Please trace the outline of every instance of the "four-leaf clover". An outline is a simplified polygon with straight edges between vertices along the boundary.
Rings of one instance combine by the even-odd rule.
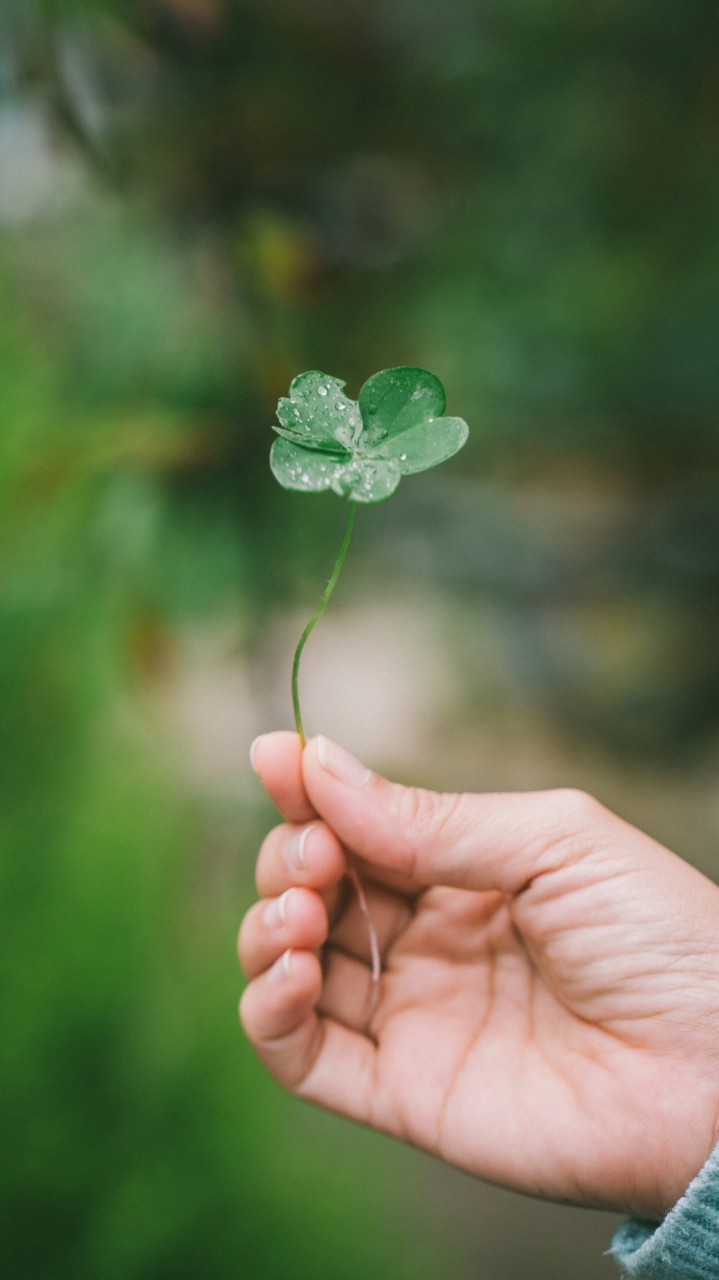
[[[279,425],[274,427],[280,438],[273,443],[269,460],[274,476],[285,488],[307,492],[331,490],[350,499],[345,534],[330,577],[316,611],[305,628],[296,647],[292,670],[292,693],[296,727],[303,747],[306,742],[299,693],[299,669],[304,646],[324,611],[336,584],[349,547],[358,502],[371,503],[387,499],[396,489],[402,476],[425,470],[453,456],[467,440],[468,426],[461,418],[443,416],[446,397],[441,382],[428,371],[403,366],[375,374],[362,386],[357,403],[344,396],[345,382],[317,371],[302,373],[292,381],[289,396],[280,399],[277,410]],[[349,874],[358,896],[360,909],[367,922],[372,968],[372,991],[376,995],[381,969],[379,942],[359,873],[349,855]]]
[[[446,402],[443,385],[433,374],[418,368],[402,367],[378,372],[364,383],[356,403],[343,395],[344,381],[314,370],[298,375],[291,384],[289,396],[280,399],[276,413],[280,425],[273,427],[280,437],[271,449],[270,461],[272,472],[283,487],[304,492],[331,490],[356,502],[370,503],[387,499],[396,489],[402,476],[422,471],[448,459],[464,445],[468,434],[467,424],[459,417],[442,417]]]

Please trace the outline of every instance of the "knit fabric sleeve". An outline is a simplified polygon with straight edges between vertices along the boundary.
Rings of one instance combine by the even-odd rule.
[[[707,1162],[681,1198],[660,1224],[634,1219],[623,1224],[614,1237],[610,1253],[615,1259],[624,1275],[639,1280],[719,1280],[719,1146],[717,1146]]]

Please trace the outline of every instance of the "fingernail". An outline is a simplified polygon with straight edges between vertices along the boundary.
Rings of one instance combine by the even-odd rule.
[[[269,970],[267,974],[267,980],[273,984],[279,984],[287,981],[291,974],[292,949],[289,949],[282,954]]]
[[[249,753],[250,763],[253,770],[258,775],[258,770],[256,756],[257,747],[266,735],[258,735],[252,742],[250,746]]]
[[[323,736],[319,736],[317,740],[317,753],[320,764],[341,783],[356,788],[361,788],[365,786],[372,776],[372,771],[368,769],[343,748]]]
[[[288,889],[278,898],[269,903],[264,912],[264,922],[268,927],[273,928],[286,925],[287,921],[287,900],[292,889]]]
[[[317,825],[316,823],[311,823],[300,831],[293,833],[286,850],[286,858],[292,870],[304,872],[308,870],[308,863],[306,849],[308,838]]]

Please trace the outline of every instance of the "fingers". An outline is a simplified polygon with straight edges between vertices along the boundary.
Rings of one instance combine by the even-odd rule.
[[[365,1123],[369,1120],[376,1049],[367,1038],[329,1018],[318,1016],[317,1006],[324,982],[317,950],[327,938],[328,903],[339,902],[348,865],[342,847],[324,823],[311,823],[314,811],[307,801],[299,772],[299,743],[294,735],[272,735],[254,746],[253,761],[281,811],[294,825],[278,827],[265,839],[257,865],[258,890],[268,899],[255,905],[244,920],[238,944],[243,966],[251,980],[242,997],[239,1014],[247,1036],[266,1067],[284,1087],[313,1102]],[[350,992],[350,1016],[354,1016],[354,987]]]
[[[322,983],[322,974],[318,958],[310,952],[285,950],[271,968],[250,984],[243,994],[240,1004],[240,1018],[246,1033],[257,1053],[274,1076],[289,1089],[296,1088],[311,1070],[317,1054],[319,1024],[315,1009]]]
[[[328,930],[327,910],[319,895],[306,889],[297,887],[287,889],[278,897],[256,903],[247,913],[241,927],[238,942],[238,951],[241,964],[248,977],[253,978],[268,968],[289,948],[315,950],[324,945]]]
[[[293,823],[305,823],[316,815],[304,787],[301,765],[302,749],[299,737],[295,732],[279,731],[262,735],[253,741],[250,752],[252,766],[284,818]]]
[[[347,871],[347,861],[345,853],[337,838],[323,822],[316,821],[300,826],[284,824],[273,829],[264,840],[259,853],[256,869],[256,880],[258,891],[262,896],[276,896],[295,884],[323,891],[338,883]]]
[[[319,896],[303,889],[291,889],[279,898],[257,904],[247,913],[240,932],[238,949],[244,972],[252,979],[262,978],[259,990],[266,986],[271,988],[260,1007],[271,1013],[278,1009],[273,988],[286,980],[287,970],[296,954],[316,951],[325,942],[327,934],[327,916]],[[348,951],[332,948],[325,955],[321,989],[316,995],[319,1011],[330,1015],[343,1025],[362,1031],[366,1029],[375,994],[370,969],[364,958],[357,958]],[[360,946],[361,953],[367,951],[365,926]]]
[[[315,1009],[322,984],[322,974],[317,956],[305,951],[286,951],[272,968],[249,985],[242,997],[240,1015],[245,1032],[262,1061],[280,1083],[306,1099],[367,1124],[372,1114],[376,1050],[369,1039],[326,1017],[319,1017]]]
[[[266,897],[248,911],[239,933],[238,950],[243,970],[252,981],[253,994],[243,997],[243,1020],[259,1017],[257,1034],[265,1038],[265,1018],[269,1027],[286,1026],[286,1018],[307,1019],[321,991],[319,1009],[347,1027],[365,1031],[376,993],[371,980],[372,950],[367,922],[356,895],[344,874],[346,867],[344,856],[329,832],[327,842],[317,841],[317,860],[313,870],[317,890],[295,884],[284,887],[286,878],[291,875],[285,850],[297,836],[296,828],[280,826],[265,843],[259,877],[263,884],[282,887],[280,896]],[[408,900],[370,883],[366,889],[366,899],[382,955],[400,935],[414,914]],[[293,998],[278,1002],[276,987],[283,984],[294,961],[286,957],[318,951],[327,941],[331,937],[324,960],[325,979],[319,993],[301,966]],[[295,1056],[301,1040],[303,1055],[309,1050],[302,1036],[291,1051]],[[330,932],[329,910],[337,913]],[[271,1067],[285,1081],[284,1068]],[[344,882],[327,887],[327,882],[339,878]]]
[[[620,821],[587,795],[570,790],[528,793],[444,795],[394,784],[372,773],[335,744],[319,737],[308,744],[302,762],[306,792],[311,802],[346,847],[383,872],[402,877],[407,888],[437,884],[479,890],[497,890],[515,895],[538,877],[592,851],[610,823]]]
[[[317,949],[326,942],[331,919],[331,943],[367,964],[371,962],[370,933],[355,891],[345,878],[346,860],[339,846],[323,824],[319,824],[315,859],[304,873],[305,885],[299,885],[288,862],[287,851],[296,839],[296,829],[286,826],[275,829],[264,843],[258,870],[258,882],[263,899],[248,911],[241,928],[238,943],[240,959],[247,976],[253,977],[273,963],[285,948]],[[412,909],[407,900],[376,885],[366,884],[365,895],[381,953],[397,938],[412,917]]]

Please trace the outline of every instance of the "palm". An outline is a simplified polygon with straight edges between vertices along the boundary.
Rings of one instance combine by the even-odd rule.
[[[700,1068],[693,1088],[687,1088],[687,1062],[657,1051],[630,1028],[626,1038],[616,1031],[624,996],[608,997],[605,962],[587,963],[591,930],[568,929],[564,956],[553,956],[557,971],[548,979],[543,955],[537,958],[531,924],[541,933],[541,913],[505,895],[435,887],[417,897],[412,915],[385,949],[381,995],[369,1026],[377,1047],[371,1123],[401,1136],[482,1177],[547,1197],[627,1207],[640,1170],[645,1183],[647,1162],[658,1167],[656,1202],[665,1201],[663,1153],[670,1138],[656,1119],[662,1098],[671,1096],[672,1123],[679,1135],[696,1114],[706,1115],[706,1091],[713,1087]],[[583,955],[582,988],[564,981],[563,960],[570,978]],[[681,1072],[683,1107],[677,1107],[676,1082]],[[530,926],[530,938],[518,929],[518,917]],[[625,984],[631,989],[631,973],[624,974]],[[636,1208],[647,1211],[646,1196]]]

